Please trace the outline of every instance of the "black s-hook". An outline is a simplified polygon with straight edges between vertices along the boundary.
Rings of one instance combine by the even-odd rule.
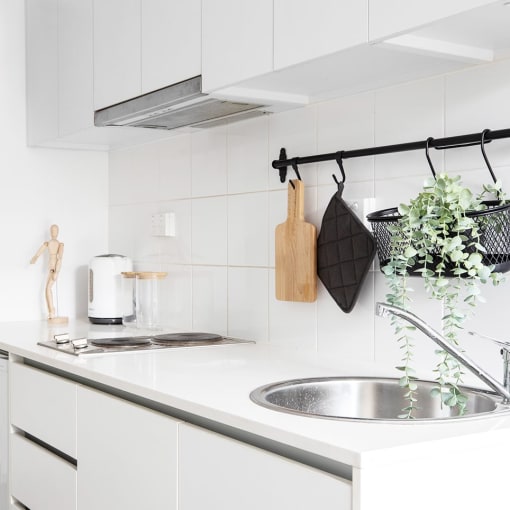
[[[436,181],[436,173],[429,154],[429,149],[430,141],[431,143],[434,139],[433,137],[429,137],[426,141],[425,151],[426,157],[427,160],[431,171],[434,178]]]
[[[291,163],[291,165],[298,179],[299,180],[301,181],[302,180],[299,172],[297,162],[297,158],[294,158]],[[295,186],[291,179],[289,182],[290,182],[291,186],[295,189]]]
[[[491,166],[485,151],[485,138],[488,133],[490,133],[490,129],[486,129],[482,131],[480,145],[482,154],[484,159],[492,178],[494,183],[496,183],[497,179]]]
[[[336,161],[339,167],[342,176],[342,180],[343,181],[339,182],[335,174],[331,174],[336,184],[339,186],[344,183],[346,179],[345,172],[343,165],[343,152],[345,151],[340,151],[336,153],[335,158]]]

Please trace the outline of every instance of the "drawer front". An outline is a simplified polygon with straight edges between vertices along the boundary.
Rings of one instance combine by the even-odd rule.
[[[33,443],[20,435],[15,434],[11,436],[11,495],[32,510],[72,510],[76,508],[76,495],[77,475],[76,468],[69,463],[40,446]]]
[[[177,421],[157,412],[89,388],[80,387],[78,391],[78,441],[79,455],[78,506],[80,510],[177,510]]]
[[[36,437],[46,443],[76,459],[76,384],[65,379],[22,364],[12,363],[9,370],[10,384],[10,408],[11,424]]]
[[[217,510],[280,510],[284,509],[301,510],[319,509],[324,510],[352,510],[352,482],[258,448],[191,425],[181,424],[179,430],[179,510],[194,510],[198,509]]]

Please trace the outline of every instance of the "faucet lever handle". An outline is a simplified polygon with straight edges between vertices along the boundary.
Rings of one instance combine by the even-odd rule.
[[[471,331],[468,332],[469,335],[475,336],[481,339],[488,340],[496,344],[501,347],[501,348],[507,352],[510,352],[510,341],[505,341],[494,338],[489,336],[483,335],[477,332]]]

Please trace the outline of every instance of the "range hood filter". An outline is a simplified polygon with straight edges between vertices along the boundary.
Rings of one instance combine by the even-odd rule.
[[[95,126],[126,126],[169,130],[186,126],[209,126],[211,122],[221,119],[234,116],[238,119],[260,115],[267,113],[259,109],[265,105],[235,102],[222,100],[211,97],[201,92],[201,75],[188,80],[154,91],[100,110],[95,112],[94,121]]]

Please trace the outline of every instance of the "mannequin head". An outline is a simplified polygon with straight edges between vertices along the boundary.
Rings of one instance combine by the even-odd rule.
[[[50,228],[50,234],[52,239],[56,239],[58,235],[59,231],[59,227],[55,224],[53,224]]]

